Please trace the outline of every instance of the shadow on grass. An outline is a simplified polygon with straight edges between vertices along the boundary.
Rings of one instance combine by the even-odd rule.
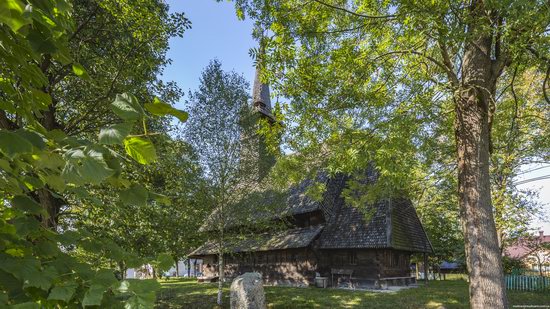
[[[280,287],[265,287],[266,297],[268,304],[268,308],[290,308],[295,309],[308,308],[438,308],[442,306],[446,308],[468,308],[468,290],[467,283],[462,280],[449,280],[445,281],[432,281],[426,286],[404,290],[394,293],[388,293],[331,289]],[[162,281],[162,290],[158,293],[157,309],[172,308],[229,308],[229,292],[228,285],[224,285],[224,295],[222,307],[216,305],[217,283],[198,283],[192,279],[181,279],[170,281]],[[543,293],[517,292],[509,291],[508,294],[511,305],[550,305],[550,293]]]

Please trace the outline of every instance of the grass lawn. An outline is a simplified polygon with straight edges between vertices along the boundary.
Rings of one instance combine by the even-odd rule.
[[[389,308],[395,309],[402,308],[438,308],[442,306],[446,308],[468,308],[468,292],[467,283],[462,280],[449,280],[445,281],[432,281],[426,286],[405,290],[395,293],[382,293],[333,289],[276,287],[265,287],[268,308]],[[161,281],[162,289],[158,295],[157,308],[220,308],[216,305],[217,283],[198,283],[193,279],[172,279],[168,281]],[[550,292],[518,292],[508,291],[511,306],[516,305],[550,305]],[[222,308],[229,308],[229,288],[227,284],[224,289],[224,304]]]

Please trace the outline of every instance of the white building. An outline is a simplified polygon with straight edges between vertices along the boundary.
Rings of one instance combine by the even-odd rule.
[[[175,265],[162,275],[164,276],[175,277],[175,276],[182,277],[197,277],[201,275],[202,263],[204,262],[200,259],[188,259],[178,262],[178,266],[176,269]],[[130,279],[144,279],[153,277],[153,270],[151,264],[146,264],[139,268],[130,268],[126,270],[125,278]]]

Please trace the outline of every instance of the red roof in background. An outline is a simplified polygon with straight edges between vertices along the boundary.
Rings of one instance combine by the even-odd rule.
[[[513,259],[521,259],[532,252],[534,248],[529,248],[524,238],[520,238],[516,243],[510,246],[505,249],[504,254],[505,255]],[[550,235],[541,235],[537,238],[541,239],[541,243],[550,243]]]

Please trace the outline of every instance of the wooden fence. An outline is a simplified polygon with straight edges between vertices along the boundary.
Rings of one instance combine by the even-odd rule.
[[[535,276],[515,275],[506,275],[505,278],[506,288],[510,290],[527,291],[537,291],[550,290],[550,277]]]

